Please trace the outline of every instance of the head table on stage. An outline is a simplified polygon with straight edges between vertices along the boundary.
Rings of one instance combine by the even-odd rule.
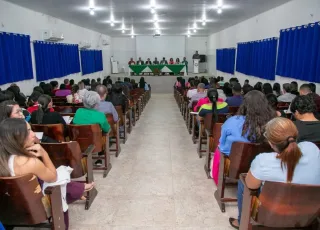
[[[185,77],[186,75],[187,77],[186,65],[184,64],[153,64],[151,65],[129,65],[128,68],[128,74],[129,76],[133,73],[137,75],[141,75],[143,73],[153,73],[154,75],[158,75],[161,73],[174,73],[174,75],[180,75],[180,73],[183,73]]]

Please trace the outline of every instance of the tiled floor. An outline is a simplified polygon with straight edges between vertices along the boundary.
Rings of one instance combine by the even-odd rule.
[[[191,137],[187,131],[185,123],[176,104],[172,94],[153,94],[140,119],[130,135],[126,144],[121,146],[122,150],[118,158],[112,157],[112,168],[107,178],[102,178],[102,174],[95,173],[96,186],[99,194],[89,210],[85,212],[83,203],[79,202],[70,206],[70,229],[79,230],[83,229],[102,230],[198,230],[215,230],[224,230],[229,229],[228,216],[236,216],[236,205],[226,206],[226,213],[221,213],[213,196],[216,187],[212,180],[207,179],[203,168],[204,160],[199,158],[196,152],[196,145],[192,144]]]

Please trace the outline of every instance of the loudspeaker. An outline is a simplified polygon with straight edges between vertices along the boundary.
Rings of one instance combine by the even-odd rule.
[[[200,55],[200,63],[206,62],[206,55]]]

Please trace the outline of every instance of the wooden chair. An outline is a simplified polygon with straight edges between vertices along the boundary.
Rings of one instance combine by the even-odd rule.
[[[93,169],[92,164],[92,154],[95,147],[91,145],[82,153],[78,142],[74,141],[70,141],[72,142],[56,143],[52,144],[44,143],[41,144],[44,149],[48,152],[49,156],[56,168],[62,166],[69,166],[74,169],[71,174],[71,178],[76,179],[80,178],[86,175],[85,183],[90,183],[94,182]],[[86,197],[85,210],[88,210],[93,202],[98,193],[95,187],[88,192],[87,193]]]
[[[62,207],[61,194],[60,186],[51,187],[45,188],[45,194],[48,195],[51,206],[50,205],[51,216],[49,219],[42,202],[43,194],[37,178],[31,174],[14,177],[0,177],[0,221],[7,227],[12,229],[14,227],[33,227],[50,228],[53,230],[60,230],[65,229],[64,215]]]
[[[62,124],[52,124],[48,125],[38,124],[31,124],[31,127],[34,132],[43,132],[44,135],[49,137],[55,140],[60,142],[64,142],[65,140],[64,125]]]
[[[120,137],[119,132],[120,124],[119,126],[120,120],[116,121],[118,122],[114,122],[113,115],[111,114],[106,114],[106,117],[111,128],[111,132],[109,133],[109,137],[111,141],[110,142],[115,144],[115,148],[111,148],[111,146],[109,147],[111,152],[115,152],[115,156],[118,157],[121,151],[120,142]]]
[[[219,145],[219,141],[221,134],[221,130],[223,123],[222,123],[218,122],[220,123],[215,123],[211,129],[211,125],[210,123],[210,127],[204,127],[206,128],[207,138],[208,138],[207,143],[206,159],[205,162],[204,169],[206,173],[208,179],[212,177],[210,176],[211,170],[211,164],[212,154],[218,146]]]
[[[60,113],[76,113],[76,112],[79,108],[83,108],[83,106],[57,106],[53,107],[55,111],[59,112]]]
[[[234,115],[238,112],[239,108],[238,106],[229,106],[228,109],[229,109],[229,113],[232,115]]]
[[[250,170],[251,163],[258,154],[266,152],[274,152],[271,148],[268,143],[260,144],[240,142],[234,142],[232,145],[230,154],[231,155],[227,156],[220,152],[219,180],[218,181],[217,189],[214,194],[217,201],[222,212],[225,212],[225,203],[230,202],[235,202],[238,200],[234,198],[225,198],[224,194],[227,183],[227,179],[232,180],[235,182],[239,180],[239,175],[242,173],[246,173]]]
[[[121,106],[115,106],[116,109],[119,117],[119,127],[123,127],[123,130],[120,131],[120,139],[122,139],[124,144],[126,143],[128,136],[128,122],[127,124],[126,119],[128,111],[127,110],[124,114]]]
[[[194,114],[191,114],[191,113],[198,102],[199,101],[193,101],[192,104],[190,111],[191,118],[192,136],[192,140],[195,145],[197,141],[197,134],[196,130],[198,129],[197,118],[198,115]]]
[[[241,174],[240,178],[244,185],[243,203],[242,210],[240,230],[244,230],[251,229],[249,230],[286,229],[296,230],[299,229],[313,229],[315,230],[320,228],[319,222],[316,220],[319,216],[320,204],[320,186],[273,182],[266,181],[260,194],[258,197],[258,190],[252,190],[248,188],[245,182],[245,175]]]
[[[104,167],[94,167],[93,170],[104,170],[103,177],[106,177],[110,170],[112,166],[110,162],[109,138],[109,133],[103,134],[99,124],[93,124],[91,125],[68,125],[68,128],[70,140],[78,142],[83,153],[90,145],[95,145],[94,153],[99,153],[99,152],[103,153],[103,156],[93,156],[92,159],[104,160]]]

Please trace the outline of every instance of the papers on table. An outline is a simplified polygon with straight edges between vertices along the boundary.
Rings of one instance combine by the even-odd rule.
[[[198,115],[200,113],[196,112],[190,112],[191,115]]]
[[[70,124],[72,122],[73,118],[69,116],[63,116],[63,118],[67,124]]]

